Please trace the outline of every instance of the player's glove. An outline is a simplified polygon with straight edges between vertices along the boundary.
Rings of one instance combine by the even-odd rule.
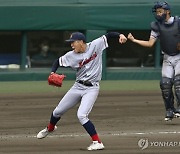
[[[62,83],[64,79],[66,76],[62,74],[63,75],[55,74],[57,73],[53,73],[49,75],[48,80],[49,85],[56,86],[57,87],[61,87],[62,85]]]

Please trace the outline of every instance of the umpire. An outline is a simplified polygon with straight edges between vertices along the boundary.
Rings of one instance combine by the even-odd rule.
[[[152,11],[156,20],[156,21],[151,23],[151,32],[150,36],[149,41],[146,41],[135,39],[131,33],[128,34],[128,39],[129,39],[133,42],[145,47],[152,47],[155,43],[157,39],[160,39],[161,51],[162,49],[163,57],[162,74],[162,78],[160,82],[160,87],[162,92],[162,96],[164,101],[166,111],[165,120],[166,121],[171,120],[175,117],[180,117],[180,18],[176,16],[175,17],[171,16],[171,11],[170,6],[167,2],[163,1],[164,2],[158,1],[160,2],[156,2],[152,9]],[[174,89],[177,102],[177,108],[174,107],[174,101],[173,86],[174,84]]]

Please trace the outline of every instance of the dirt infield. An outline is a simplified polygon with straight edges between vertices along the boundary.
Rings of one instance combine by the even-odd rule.
[[[94,107],[90,115],[90,118],[93,122],[106,148],[105,150],[89,152],[85,149],[91,142],[90,138],[80,124],[77,118],[76,113],[78,106],[75,107],[67,112],[58,124],[58,130],[46,138],[38,140],[35,135],[48,124],[50,115],[55,106],[57,105],[63,94],[54,93],[49,95],[47,94],[15,94],[11,95],[3,94],[0,97],[0,154],[7,154],[11,153],[16,154],[83,154],[91,153],[98,154],[153,154],[161,154],[180,153],[180,119],[175,119],[171,122],[164,122],[164,104],[163,106],[161,95],[159,91],[154,91],[125,92],[119,91],[105,92],[101,91]]]

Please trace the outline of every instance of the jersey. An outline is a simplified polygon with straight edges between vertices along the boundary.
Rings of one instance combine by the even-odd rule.
[[[106,49],[108,46],[107,39],[105,35],[104,35],[100,37],[92,41],[93,42],[86,43],[87,46],[85,52],[81,53],[75,53],[74,50],[67,52],[63,57],[62,55],[59,59],[59,65],[65,67],[70,67],[75,70],[77,71],[76,76],[76,80],[80,80],[87,81],[87,80],[93,83],[97,82],[101,80],[102,72],[102,56],[104,49]]]

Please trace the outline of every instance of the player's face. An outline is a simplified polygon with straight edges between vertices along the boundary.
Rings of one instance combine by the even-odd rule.
[[[71,43],[71,46],[74,51],[74,52],[79,53],[80,53],[84,52],[82,48],[83,41],[75,41]]]
[[[159,9],[156,9],[156,15],[157,15],[161,16],[165,13],[167,12],[163,9],[161,8],[157,8]]]
[[[166,21],[170,18],[170,11],[168,10],[166,10],[162,8],[157,8],[155,14],[156,12],[155,18],[159,21],[161,22]]]

